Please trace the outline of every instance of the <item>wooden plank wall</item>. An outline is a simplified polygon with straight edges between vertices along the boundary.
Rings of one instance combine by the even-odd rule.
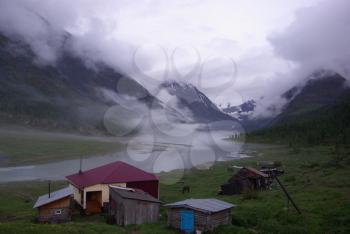
[[[209,214],[193,210],[195,217],[195,228],[196,230],[207,231],[211,231],[216,227],[220,225],[226,224],[230,224],[231,222],[231,211],[232,210],[229,209],[214,213],[213,214]],[[181,214],[180,216],[181,211],[186,209],[180,208],[170,208],[172,209],[168,209],[168,225],[177,229],[180,229],[181,225]]]
[[[159,208],[160,204],[156,203],[138,200],[129,199],[125,199],[120,196],[116,193],[110,191],[111,202],[109,214],[114,217],[115,223],[122,226],[132,224],[137,224],[157,222],[159,217]]]
[[[71,202],[72,197],[67,197],[62,199],[61,199],[42,206],[38,208],[38,221],[41,222],[58,222],[69,221],[71,218],[71,212],[70,208]],[[58,209],[60,209],[62,213],[58,215],[54,212]]]

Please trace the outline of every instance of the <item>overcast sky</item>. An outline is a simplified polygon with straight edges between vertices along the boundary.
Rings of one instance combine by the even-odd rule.
[[[350,0],[291,0],[287,1],[273,0],[236,0],[218,1],[206,0],[168,1],[152,0],[148,1],[86,0],[1,0],[0,5],[0,29],[3,33],[24,36],[30,44],[43,64],[53,64],[59,55],[63,32],[68,32],[74,36],[71,48],[78,55],[90,61],[103,61],[130,75],[147,87],[151,85],[149,77],[157,80],[168,79],[176,79],[190,82],[196,85],[218,104],[237,103],[253,98],[257,99],[264,95],[266,100],[275,96],[302,79],[309,73],[318,68],[332,68],[347,75],[350,55]]]

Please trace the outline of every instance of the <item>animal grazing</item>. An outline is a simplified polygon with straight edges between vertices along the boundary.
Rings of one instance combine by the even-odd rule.
[[[190,186],[186,185],[184,185],[182,189],[182,192],[183,194],[187,192],[188,194],[190,191]]]

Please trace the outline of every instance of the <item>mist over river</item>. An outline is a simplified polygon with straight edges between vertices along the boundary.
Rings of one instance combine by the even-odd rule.
[[[200,169],[209,169],[216,161],[238,160],[244,157],[249,157],[258,149],[267,146],[259,144],[246,144],[225,139],[223,133],[217,132],[214,134],[199,134],[195,137],[191,137],[191,142],[188,138],[183,137],[156,139],[149,135],[143,135],[131,138],[123,138],[122,140],[127,146],[125,150],[105,155],[98,155],[90,157],[82,157],[82,171],[86,170],[112,162],[119,160],[123,161],[147,171],[155,173],[165,172],[177,169],[182,170],[193,167]],[[67,160],[42,164],[11,167],[0,167],[0,182],[24,181],[29,180],[60,180],[65,179],[65,176],[78,172],[80,167],[80,159]],[[189,142],[192,144],[185,144]]]

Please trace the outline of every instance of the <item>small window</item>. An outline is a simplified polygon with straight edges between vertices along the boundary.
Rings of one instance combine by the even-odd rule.
[[[55,215],[61,215],[62,214],[62,210],[61,209],[57,209],[56,211],[55,209]]]

